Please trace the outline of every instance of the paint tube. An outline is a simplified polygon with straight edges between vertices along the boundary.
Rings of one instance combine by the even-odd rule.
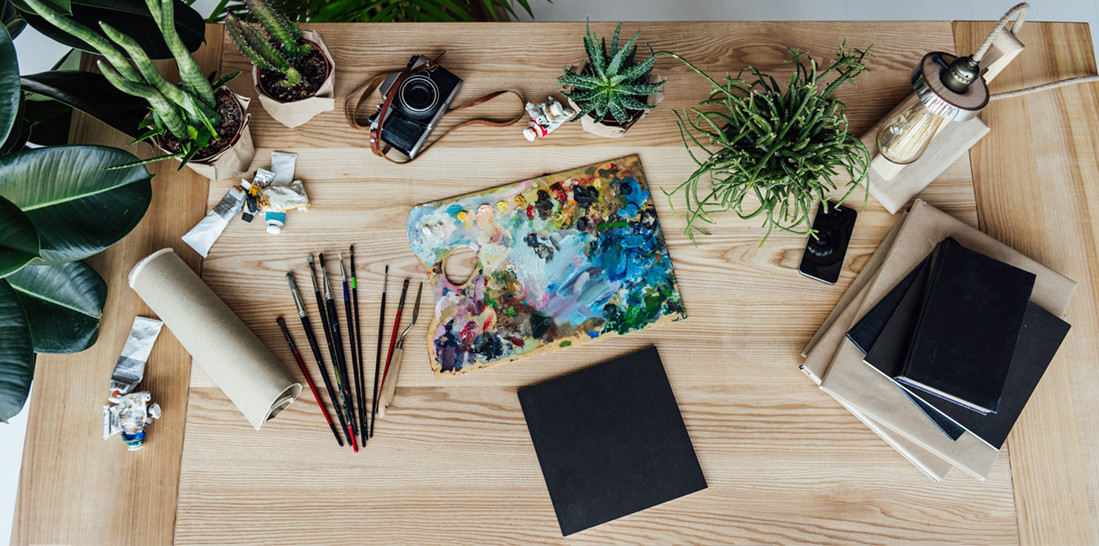
[[[274,173],[266,169],[258,168],[251,183],[252,184],[261,188],[268,186],[274,181],[275,175]]]
[[[240,211],[245,201],[245,192],[237,186],[230,189],[218,204],[193,228],[182,237],[183,241],[205,258],[212,246],[220,236],[227,226],[230,219]]]
[[[544,137],[555,130],[574,116],[576,112],[562,106],[560,102],[549,96],[547,102],[537,105],[526,103],[526,110],[532,118],[527,129],[524,129],[523,134],[526,139],[531,142],[540,137]]]
[[[113,405],[103,406],[103,436],[104,440],[119,432],[131,451],[142,449],[145,439],[144,427],[161,416],[160,406],[154,403],[150,404],[151,396],[150,392],[131,392],[143,379],[147,359],[163,325],[162,321],[141,317],[136,317],[111,377],[109,388],[111,393],[108,401]]]
[[[286,216],[285,212],[275,212],[269,211],[265,213],[265,219],[267,227],[266,231],[271,234],[279,234],[285,223]]]
[[[273,151],[271,154],[271,169],[273,172],[272,184],[290,184],[294,179],[297,154]]]
[[[277,185],[273,184],[261,190],[263,208],[264,212],[280,212],[295,209],[305,212],[310,205],[308,197],[305,191],[304,186],[300,180],[296,180],[292,183],[287,185]]]

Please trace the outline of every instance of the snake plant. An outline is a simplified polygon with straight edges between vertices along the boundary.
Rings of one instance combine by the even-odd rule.
[[[286,16],[277,10],[266,0],[246,0],[245,4],[254,17],[263,28],[262,32],[254,26],[243,22],[233,14],[226,15],[225,22],[227,31],[242,53],[250,59],[255,66],[280,73],[285,77],[281,85],[288,86],[296,85],[301,83],[300,63],[311,49],[310,44],[304,43],[300,31]]]
[[[676,57],[712,84],[711,95],[697,107],[676,114],[683,142],[698,167],[688,179],[666,195],[684,192],[687,210],[686,234],[693,240],[696,232],[707,233],[697,225],[698,221],[714,224],[713,214],[731,210],[744,220],[761,216],[766,231],[761,246],[773,229],[802,234],[812,234],[809,213],[815,201],[827,202],[829,193],[842,182],[848,187],[841,202],[862,182],[868,187],[869,152],[859,139],[847,132],[846,106],[831,95],[844,83],[854,84],[854,78],[867,69],[863,62],[869,51],[840,46],[833,62],[822,69],[809,55],[787,48],[796,70],[785,90],[772,77],[751,66],[718,82],[675,53],[658,52]]]
[[[26,4],[45,20],[59,29],[82,40],[107,60],[96,63],[106,80],[123,92],[144,99],[151,109],[151,120],[145,131],[135,143],[168,133],[181,144],[179,152],[139,162],[144,163],[169,158],[181,158],[180,168],[193,158],[195,154],[219,138],[215,127],[222,122],[217,110],[215,91],[239,73],[232,74],[213,84],[208,80],[190,54],[174,26],[174,6],[172,0],[146,0],[146,4],[178,67],[181,83],[177,85],[168,82],[158,71],[142,47],[133,39],[106,23],[100,22],[99,26],[109,39],[105,39],[90,28],[66,16],[42,0],[25,0]]]
[[[572,86],[573,91],[564,94],[581,106],[581,112],[571,120],[576,121],[591,113],[600,122],[609,114],[620,124],[627,124],[631,119],[630,111],[642,111],[655,108],[647,103],[646,96],[658,93],[663,81],[653,83],[649,81],[655,60],[650,47],[650,57],[641,63],[635,63],[636,45],[640,30],[619,49],[619,35],[622,23],[617,26],[612,38],[610,50],[607,50],[605,37],[602,41],[590,32],[590,21],[586,26],[584,45],[589,61],[588,68],[578,74],[565,67],[565,75],[558,78],[560,84]]]

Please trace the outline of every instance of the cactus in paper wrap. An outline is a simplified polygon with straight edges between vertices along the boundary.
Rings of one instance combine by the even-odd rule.
[[[658,89],[664,82],[649,82],[655,59],[650,48],[650,57],[641,63],[635,63],[634,59],[637,49],[635,43],[639,36],[640,30],[619,49],[619,34],[622,24],[618,25],[613,35],[610,50],[607,50],[605,38],[601,41],[590,32],[590,22],[587,27],[584,43],[589,62],[586,73],[575,74],[568,67],[564,68],[565,75],[558,78],[559,83],[572,86],[574,91],[564,94],[581,107],[581,111],[572,121],[578,120],[592,112],[597,121],[603,121],[609,113],[619,124],[629,123],[631,117],[628,111],[644,111],[656,107],[648,104],[645,96],[662,92]]]
[[[300,63],[312,48],[309,44],[305,43],[298,28],[286,17],[265,0],[247,0],[246,5],[263,30],[245,22],[232,15],[227,15],[225,22],[227,31],[242,53],[249,58],[255,66],[280,73],[285,77],[281,84],[285,86],[301,84]]]
[[[52,25],[84,41],[107,60],[97,62],[97,66],[109,82],[123,92],[147,100],[151,111],[151,121],[146,130],[135,142],[170,133],[181,145],[181,152],[142,161],[137,164],[175,157],[182,159],[181,168],[200,150],[219,138],[215,128],[222,120],[216,109],[215,92],[239,73],[231,74],[212,85],[191,56],[175,28],[174,19],[174,6],[172,0],[146,0],[147,6],[177,64],[181,81],[178,86],[169,82],[159,73],[148,55],[135,40],[106,23],[99,25],[107,39],[84,25],[66,16],[41,0],[25,0],[27,5]],[[133,166],[129,164],[117,168]]]

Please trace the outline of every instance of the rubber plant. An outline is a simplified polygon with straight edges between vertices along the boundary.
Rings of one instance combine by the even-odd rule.
[[[179,35],[174,24],[174,0],[145,0],[146,6],[177,64],[182,82],[178,85],[169,83],[153,64],[151,58],[137,41],[104,21],[98,24],[106,38],[42,0],[20,0],[28,5],[37,15],[64,32],[79,39],[106,60],[97,61],[98,68],[110,83],[122,92],[145,100],[151,111],[149,123],[135,142],[170,135],[178,143],[180,151],[144,161],[148,162],[171,158],[180,158],[181,168],[213,142],[220,139],[216,127],[222,122],[214,93],[239,73],[229,75],[212,84],[202,72]]]
[[[827,204],[829,194],[843,184],[848,188],[840,202],[846,199],[861,182],[868,189],[869,152],[857,137],[848,133],[845,105],[832,96],[843,83],[854,84],[854,78],[867,69],[864,63],[870,49],[847,48],[843,43],[830,64],[822,68],[805,53],[787,48],[796,70],[784,90],[774,78],[749,65],[720,83],[675,53],[658,52],[676,57],[712,84],[711,95],[697,107],[676,113],[682,141],[698,167],[691,176],[667,195],[683,192],[686,208],[686,234],[693,240],[696,233],[707,233],[698,225],[699,221],[712,224],[716,213],[732,211],[743,219],[760,218],[766,232],[760,246],[774,229],[801,234],[812,234],[810,212],[816,200]]]
[[[0,422],[18,413],[24,405],[34,372],[35,353],[65,353],[83,350],[96,342],[106,294],[106,283],[92,268],[80,261],[114,244],[134,228],[147,210],[151,197],[150,173],[142,166],[113,168],[137,160],[124,150],[100,146],[62,146],[27,149],[20,141],[22,91],[14,46],[6,29],[0,29],[0,138],[4,151],[0,159],[0,341]]]

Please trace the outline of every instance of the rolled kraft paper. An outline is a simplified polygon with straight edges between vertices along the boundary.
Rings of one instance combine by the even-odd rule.
[[[139,262],[129,274],[129,284],[141,298],[159,317],[192,356],[194,360],[221,389],[257,430],[293,402],[303,389],[279,360],[232,311],[171,249],[167,248],[156,252]]]

